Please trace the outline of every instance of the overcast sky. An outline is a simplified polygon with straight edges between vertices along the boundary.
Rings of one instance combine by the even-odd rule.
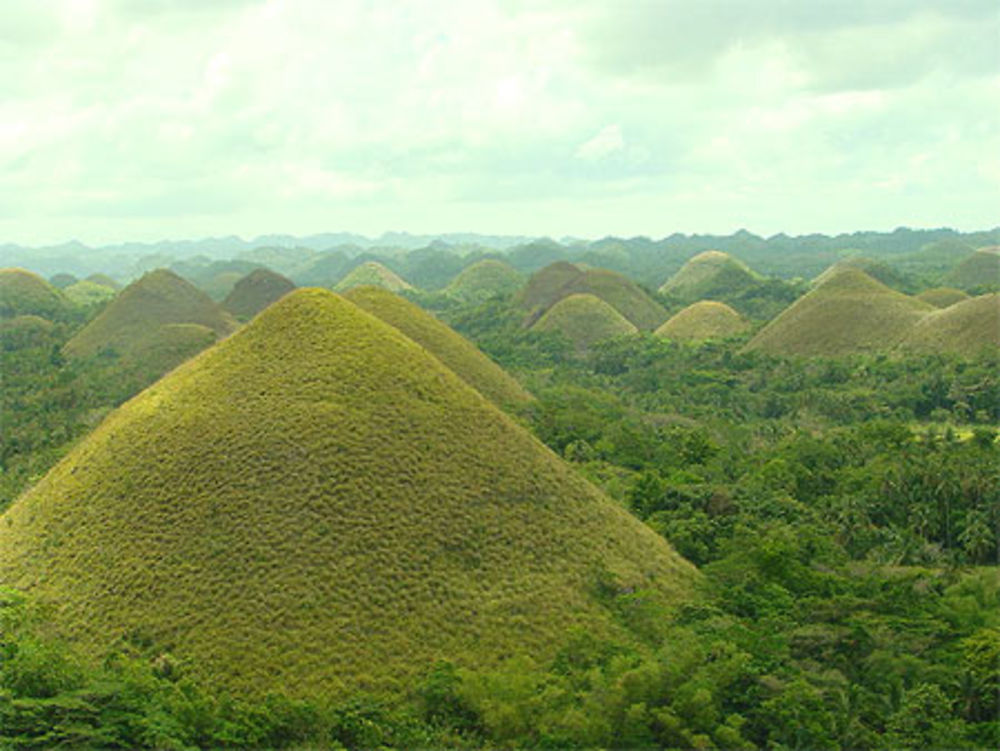
[[[0,242],[45,243],[77,238],[90,243],[277,232],[471,231],[587,237],[746,229],[763,234],[950,226],[968,230],[1000,225],[1000,4],[991,0],[383,0],[2,0],[0,11]]]

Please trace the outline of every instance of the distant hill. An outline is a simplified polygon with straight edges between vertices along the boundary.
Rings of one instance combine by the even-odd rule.
[[[261,268],[253,271],[238,281],[223,302],[221,306],[239,320],[248,320],[265,308],[295,288],[295,284],[287,278],[268,269]]]
[[[96,273],[88,276],[85,281],[87,281],[111,288],[113,290],[117,291],[121,289],[122,285],[108,275],[100,273]]]
[[[980,249],[968,256],[942,277],[942,284],[968,291],[982,286],[995,286],[1000,285],[1000,247],[994,246]]]
[[[431,314],[386,289],[369,285],[351,288],[343,295],[359,307],[397,329],[424,348],[479,392],[499,406],[512,406],[530,401],[532,397],[518,382],[471,343]]]
[[[653,330],[668,317],[665,310],[634,282],[623,275],[606,269],[583,268],[564,262],[558,262],[548,266],[532,275],[516,299],[517,303],[529,313],[529,323],[534,321],[561,299],[576,294],[589,294],[600,298],[641,330]]]
[[[907,334],[900,345],[900,349],[907,352],[928,353],[950,352],[965,356],[974,356],[985,350],[1000,350],[1000,294],[986,294],[955,303],[943,309],[933,311],[920,320]]]
[[[897,291],[906,292],[911,285],[910,281],[884,261],[880,261],[860,256],[852,256],[841,260],[826,269],[813,280],[812,286],[817,286],[844,268],[851,268],[858,269],[874,279]]]
[[[761,279],[747,265],[727,253],[716,250],[709,250],[700,253],[686,262],[679,271],[660,287],[659,292],[685,300],[717,299],[738,294],[757,285]]]
[[[969,295],[962,291],[954,288],[942,287],[937,287],[922,292],[915,297],[938,308],[944,308],[961,301],[969,299]]]
[[[110,350],[129,358],[149,357],[151,351],[162,351],[161,338],[165,336],[170,341],[167,351],[176,352],[176,331],[165,331],[162,327],[172,324],[196,324],[213,332],[216,337],[226,336],[237,328],[234,319],[192,284],[170,271],[163,269],[148,273],[128,286],[95,318],[66,343],[63,351],[70,357],[90,357],[103,350]],[[161,363],[163,370],[176,365],[177,361],[171,358]],[[193,341],[201,341],[200,337],[194,337]]]
[[[170,373],[116,411],[0,518],[0,585],[25,589],[51,610],[52,627],[92,654],[101,655],[130,633],[183,662],[221,691],[260,697],[272,691],[331,700],[365,691],[399,693],[443,657],[461,667],[488,668],[514,656],[551,660],[571,629],[636,644],[614,604],[617,595],[640,595],[644,603],[678,604],[690,597],[697,573],[662,538],[596,489],[542,444],[401,332],[327,290],[307,289],[288,294],[238,332]]]
[[[116,293],[113,288],[87,280],[81,280],[65,288],[63,292],[67,298],[75,304],[81,306],[87,306],[98,305],[115,297]]]
[[[379,286],[394,292],[412,289],[412,286],[398,275],[379,262],[369,261],[356,267],[351,271],[335,285],[334,290],[343,291],[357,286],[368,285]]]
[[[77,277],[69,273],[57,273],[50,277],[49,282],[55,288],[62,290],[79,281]]]
[[[493,259],[484,259],[464,268],[445,288],[446,295],[465,302],[480,302],[495,296],[515,294],[523,285],[525,280],[522,274],[505,262]]]
[[[8,268],[0,270],[0,317],[12,317],[20,315],[36,315],[45,318],[52,318],[64,315],[70,309],[70,302],[62,293],[38,275],[23,269]]]
[[[585,350],[596,342],[618,336],[637,333],[637,327],[609,304],[595,295],[584,293],[575,293],[561,299],[544,313],[531,328],[536,331],[554,331],[562,334],[573,343],[577,350]]]
[[[705,300],[694,303],[677,313],[657,329],[654,334],[659,337],[684,340],[701,340],[734,336],[747,330],[750,324],[738,313],[725,303]]]
[[[790,306],[760,331],[747,345],[747,350],[758,350],[777,355],[821,355],[832,356],[864,352],[888,352],[897,345],[915,323],[934,308],[929,304],[895,291],[855,268],[841,267]]]

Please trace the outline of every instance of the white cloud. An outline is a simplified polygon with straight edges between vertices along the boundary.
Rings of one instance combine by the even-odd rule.
[[[587,160],[600,160],[614,153],[622,151],[625,145],[620,126],[616,124],[605,126],[596,135],[579,146],[575,152],[577,157]]]

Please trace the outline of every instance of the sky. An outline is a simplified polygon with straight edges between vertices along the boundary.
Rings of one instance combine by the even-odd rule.
[[[416,233],[463,232],[589,237],[646,235],[657,238],[677,232],[729,233],[742,227],[762,235],[942,227],[973,231],[1000,225],[1000,4],[992,0],[583,0],[4,0],[0,16],[0,243],[44,244],[76,239],[90,243],[283,233],[410,231]]]

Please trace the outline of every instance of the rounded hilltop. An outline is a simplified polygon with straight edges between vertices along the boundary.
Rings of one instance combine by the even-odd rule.
[[[741,292],[758,284],[760,278],[742,262],[727,253],[716,250],[706,250],[689,259],[680,270],[660,287],[659,292],[684,300],[716,299]]]
[[[638,285],[623,275],[606,269],[584,268],[565,262],[557,262],[546,267],[533,274],[517,298],[517,303],[529,313],[528,324],[534,322],[562,299],[577,294],[589,294],[601,299],[640,330],[653,330],[668,318],[665,310]]]
[[[838,268],[823,281],[788,307],[751,339],[746,348],[776,355],[835,356],[866,352],[887,352],[893,349],[919,320],[934,308],[927,303],[895,291],[859,270],[850,266]]]
[[[381,263],[373,261],[367,261],[355,267],[334,286],[335,291],[344,291],[356,286],[367,285],[378,286],[396,292],[413,289],[411,285],[397,274]]]
[[[962,290],[971,290],[984,285],[993,286],[1000,285],[1000,246],[991,246],[977,250],[963,260],[942,278],[942,283],[947,286],[957,287]]]
[[[947,352],[970,357],[985,351],[1000,351],[1000,294],[987,294],[960,301],[945,308],[933,311],[920,320],[907,334],[899,346],[903,351],[918,353],[938,353]]]
[[[917,295],[917,299],[924,301],[937,308],[945,308],[962,301],[969,299],[969,295],[963,291],[954,288],[946,287],[939,287],[926,290]]]
[[[494,259],[483,259],[463,269],[448,285],[444,290],[447,295],[463,302],[481,302],[495,296],[514,294],[524,285],[524,277],[515,268],[502,261]]]
[[[261,696],[279,689],[298,697],[342,697],[361,690],[392,694],[443,657],[462,667],[492,667],[513,655],[550,660],[569,628],[582,628],[600,637],[635,641],[607,601],[607,587],[675,604],[690,597],[696,573],[662,538],[615,504],[415,342],[347,300],[325,290],[301,289],[284,296],[238,332],[187,362],[119,408],[0,518],[0,584],[29,591],[52,609],[53,627],[96,656],[136,632],[180,660],[190,660],[204,680],[237,695]]]
[[[584,351],[597,342],[619,336],[637,333],[637,327],[605,301],[595,295],[576,293],[561,299],[542,315],[531,328],[535,331],[562,333],[578,351]]]
[[[143,360],[151,369],[163,372],[198,350],[182,352],[179,348],[181,341],[205,346],[205,331],[210,331],[213,339],[227,335],[237,328],[235,320],[195,286],[171,271],[160,269],[146,274],[129,285],[97,316],[65,344],[64,353],[71,357],[91,357],[103,351],[111,351],[125,358]],[[190,329],[181,337],[177,331],[163,327],[176,324],[192,324],[201,327],[195,337]],[[157,353],[174,353],[162,361],[152,356]]]
[[[20,268],[2,268],[0,272],[0,317],[7,318],[22,315],[35,315],[45,318],[58,318],[66,314],[71,309],[71,303],[58,289],[38,275]]]
[[[749,323],[732,308],[724,303],[706,300],[694,303],[680,311],[658,328],[654,333],[658,337],[683,340],[701,340],[734,336],[744,332],[749,328]]]
[[[534,398],[511,376],[468,341],[445,324],[416,305],[381,287],[359,286],[345,292],[344,296],[359,307],[395,328],[420,345],[475,389],[499,406],[513,406],[530,401]]]
[[[246,321],[289,292],[297,286],[286,277],[269,269],[259,268],[252,271],[237,282],[222,303],[223,308],[239,320]]]

